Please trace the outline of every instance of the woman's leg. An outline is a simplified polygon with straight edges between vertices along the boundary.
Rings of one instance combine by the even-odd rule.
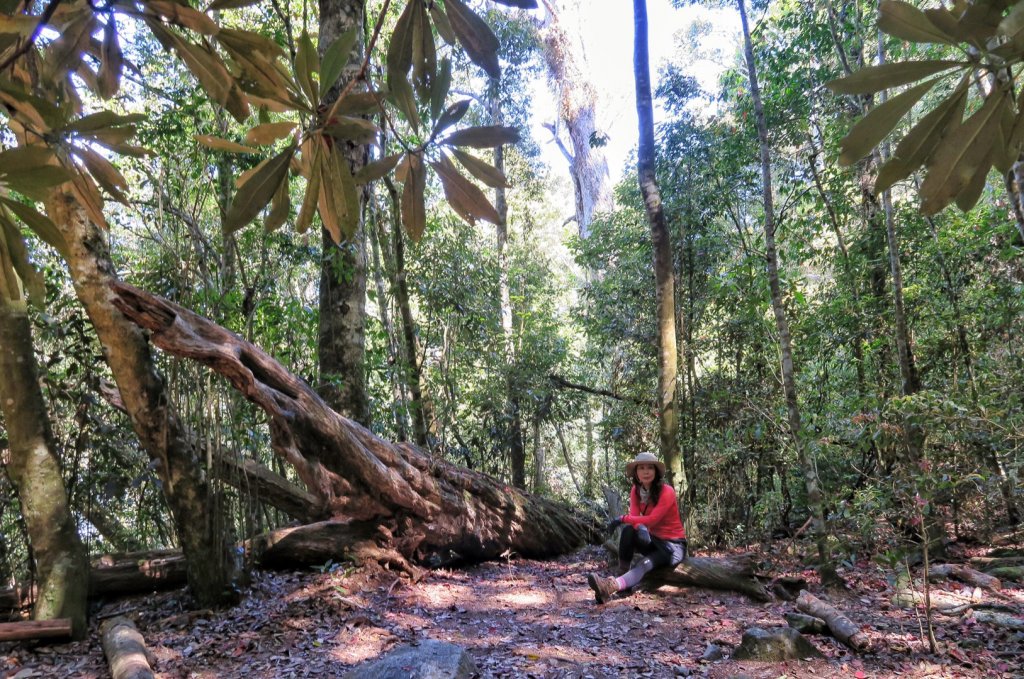
[[[618,546],[618,567],[616,571],[616,575],[621,575],[629,570],[636,548],[636,532],[634,528],[631,524],[624,524],[621,529]]]
[[[671,564],[672,556],[664,542],[655,538],[652,543],[641,550],[646,555],[644,559],[640,560],[636,566],[616,579],[620,591],[635,586],[647,573],[656,568]]]

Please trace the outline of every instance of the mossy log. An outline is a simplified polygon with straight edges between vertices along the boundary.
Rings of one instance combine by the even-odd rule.
[[[971,566],[986,571],[994,568],[1005,567],[1024,567],[1024,556],[1010,556],[1008,557],[974,557],[970,559]]]
[[[153,679],[154,675],[151,665],[151,655],[145,645],[144,638],[131,620],[122,615],[105,621],[101,624],[102,647],[111,671],[112,679]]]
[[[988,571],[988,575],[1004,580],[1016,582],[1020,582],[1024,581],[1024,567],[1020,566],[1016,567],[1008,566],[992,568]]]
[[[393,553],[420,563],[433,564],[493,559],[509,551],[533,558],[564,554],[581,546],[597,529],[596,521],[576,515],[565,506],[511,487],[483,474],[457,467],[407,443],[390,443],[329,408],[310,386],[289,372],[270,355],[217,324],[160,297],[121,283],[112,283],[113,303],[131,320],[151,332],[151,342],[172,355],[195,360],[225,377],[240,393],[267,413],[273,451],[293,468],[329,518],[348,524],[353,534],[372,536],[387,558]]]

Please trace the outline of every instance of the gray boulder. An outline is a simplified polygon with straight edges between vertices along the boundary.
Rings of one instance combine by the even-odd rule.
[[[344,675],[344,679],[469,679],[480,673],[475,662],[465,649],[457,645],[435,640],[427,640],[417,645],[404,645],[396,648],[379,659],[366,663]]]

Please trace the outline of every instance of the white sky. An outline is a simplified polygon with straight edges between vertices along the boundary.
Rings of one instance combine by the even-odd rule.
[[[610,138],[605,150],[613,183],[635,168],[625,166],[630,150],[637,145],[638,130],[633,72],[633,49],[634,29],[632,0],[591,0],[589,12],[583,27],[584,47],[594,83],[603,97],[598,109],[598,128]],[[739,19],[736,9],[711,10],[701,7],[672,8],[670,0],[647,0],[652,88],[656,87],[660,68],[672,60],[710,92],[714,92],[721,71],[733,62],[739,45]],[[567,171],[567,162],[552,142],[550,133],[541,127],[542,122],[554,122],[554,102],[545,82],[538,82],[534,93],[535,119],[533,133],[544,151],[545,158],[552,168]],[[696,42],[687,35],[695,20],[710,23],[710,34]],[[664,116],[655,108],[655,125]]]

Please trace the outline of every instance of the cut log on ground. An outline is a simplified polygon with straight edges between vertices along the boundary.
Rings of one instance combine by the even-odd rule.
[[[817,598],[805,590],[801,592],[797,599],[797,606],[799,610],[807,614],[825,621],[834,637],[856,651],[864,651],[870,649],[870,638],[858,628],[860,627],[831,605]]]
[[[763,584],[755,575],[755,558],[751,553],[726,558],[690,557],[673,569],[663,568],[651,572],[643,581],[655,587],[665,585],[706,588],[739,592],[757,601],[770,601],[772,597]]]
[[[384,441],[365,428],[331,410],[310,386],[290,373],[264,351],[222,327],[164,299],[128,285],[113,282],[114,304],[130,319],[151,332],[151,342],[172,355],[197,360],[228,379],[237,390],[267,413],[273,451],[288,463],[333,518],[349,522],[352,530],[374,536],[387,559],[392,552],[427,565],[492,559],[510,551],[529,557],[553,556],[574,550],[594,535],[598,527],[597,519],[580,517],[565,506],[512,488],[480,473],[458,468],[409,444],[396,444]]]
[[[144,638],[131,620],[122,615],[105,621],[101,624],[102,645],[111,673],[112,679],[153,679],[154,675],[151,664],[150,655],[146,648]]]
[[[1024,581],[1024,567],[997,567],[989,570],[987,574],[1005,581],[1021,582]]]
[[[969,595],[931,591],[928,598],[929,608],[934,611],[945,614],[958,614],[981,601],[981,589],[977,589]],[[896,592],[893,598],[893,604],[903,609],[925,608],[925,593],[910,589],[904,589]]]
[[[14,641],[36,639],[68,638],[71,634],[71,618],[60,618],[52,620],[26,621],[7,623],[0,623],[0,641]]]
[[[182,552],[174,550],[154,550],[102,556],[92,561],[89,582],[90,596],[119,595],[148,592],[180,586],[186,584],[186,562]]]
[[[1024,631],[1024,618],[1004,612],[992,610],[974,610],[973,615],[974,619],[980,622],[1018,631]]]
[[[929,573],[929,580],[940,580],[948,578],[952,578],[971,585],[997,591],[1002,587],[1000,580],[996,577],[982,573],[970,567],[960,564],[941,564],[931,566]]]

